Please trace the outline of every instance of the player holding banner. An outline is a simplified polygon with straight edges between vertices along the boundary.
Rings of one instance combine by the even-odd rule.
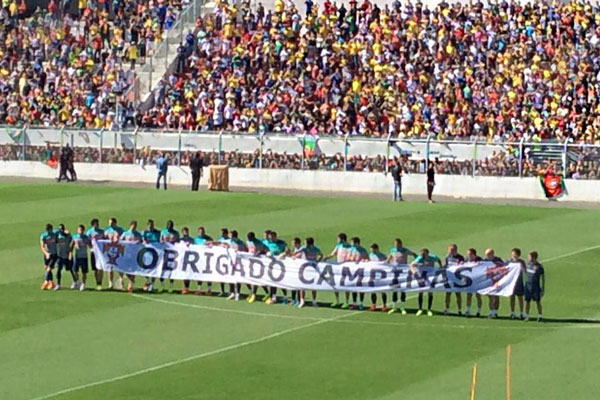
[[[411,263],[411,272],[415,274],[419,273],[421,268],[434,267],[437,262],[439,267],[443,267],[441,261],[435,254],[430,254],[428,248],[424,248],[420,251],[420,255]],[[433,316],[432,308],[433,300],[433,293],[430,291],[428,291],[428,297],[427,314],[429,317]],[[416,315],[419,316],[423,314],[423,292],[419,292],[418,297],[418,310]]]
[[[408,256],[412,256],[414,260],[418,255],[406,247],[403,247],[403,243],[400,238],[396,238],[393,242],[393,246],[390,248],[389,255],[386,262],[395,266],[408,264]],[[397,306],[398,296],[398,292],[394,291],[392,294],[392,306],[388,313],[390,315],[399,311],[400,311],[402,315],[406,315],[407,313],[404,307],[404,304],[406,300],[406,296],[405,292],[400,292],[400,300],[399,309]]]
[[[129,225],[129,229],[123,232],[120,237],[120,240],[127,242],[136,243],[141,243],[143,240],[142,236],[137,230],[137,221],[131,221]],[[135,276],[128,273],[127,277],[129,281],[128,283],[127,290],[129,293],[133,292],[133,286],[135,282]]]
[[[93,218],[90,222],[90,227],[85,233],[89,240],[91,245],[93,241],[102,239],[105,237],[104,230],[99,227],[99,221],[97,218]],[[90,258],[91,268],[95,276],[96,284],[96,290],[100,291],[102,289],[103,271],[96,268],[96,261],[93,249],[90,252]]]

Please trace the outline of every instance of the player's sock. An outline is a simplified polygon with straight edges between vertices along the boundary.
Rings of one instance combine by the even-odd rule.
[[[62,274],[62,268],[59,268],[57,271],[56,277],[57,279],[57,284],[59,285],[61,284]]]
[[[397,307],[397,303],[396,301],[392,301],[392,309],[396,309]]]
[[[334,292],[335,300],[335,301],[338,305],[340,303],[339,296],[339,292]]]

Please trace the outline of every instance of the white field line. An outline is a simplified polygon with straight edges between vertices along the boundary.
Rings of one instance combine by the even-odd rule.
[[[526,324],[511,326],[460,324],[447,323],[442,325],[438,324],[416,323],[406,321],[398,322],[370,321],[360,320],[335,319],[327,322],[350,324],[378,325],[387,326],[405,326],[410,325],[416,327],[425,327],[467,329],[489,329],[512,330],[532,329],[541,328],[547,329],[570,328],[600,328],[600,325],[591,320],[588,324],[583,323],[577,324],[574,323],[563,326],[548,326],[531,322]],[[261,316],[275,318],[306,320],[321,321],[329,320],[327,318],[309,317],[289,316],[289,315],[247,312],[225,308],[209,307],[182,302],[157,299],[151,297],[138,295],[132,295],[150,301],[154,301],[177,306],[212,310],[210,311],[229,312],[254,316]],[[408,318],[414,318],[414,316],[400,316],[397,313],[395,318],[405,319]],[[410,296],[406,299],[414,298],[417,296]],[[428,318],[424,316],[420,318],[422,320]],[[362,313],[359,311],[352,314]],[[519,323],[516,320],[515,324]]]
[[[593,246],[575,251],[557,256],[541,260],[545,263],[568,257],[582,253],[600,248],[600,245],[595,245],[597,246]]]
[[[350,320],[342,322],[343,318],[361,313],[360,311],[339,315],[335,317],[322,319],[310,317],[300,317],[252,312],[189,304],[151,298],[146,296],[132,295],[139,298],[170,304],[222,312],[230,312],[249,315],[291,319],[314,320],[310,323],[280,331],[254,340],[243,342],[218,349],[165,363],[119,376],[98,381],[61,390],[50,394],[37,397],[31,400],[43,400],[95,386],[122,380],[198,359],[207,357],[243,347],[263,342],[293,332],[330,322],[336,322],[356,324],[385,325],[407,325],[406,321],[401,323],[393,322],[365,321]],[[530,329],[531,322],[526,327],[467,325],[457,325],[447,324],[443,325],[425,324],[411,325],[419,326],[452,327],[462,329]],[[543,260],[545,262],[553,261],[600,248],[600,244]],[[561,328],[600,328],[600,326],[571,324]],[[410,295],[406,300],[416,297]]]
[[[244,347],[263,342],[291,333],[351,316],[360,312],[359,311],[348,313],[330,318],[323,319],[295,327],[279,331],[269,335],[253,340],[243,342],[187,357],[161,364],[151,367],[126,374],[65,389],[49,394],[34,398],[33,400],[43,400],[70,393],[88,388],[118,381],[141,375],[180,364],[238,349]]]

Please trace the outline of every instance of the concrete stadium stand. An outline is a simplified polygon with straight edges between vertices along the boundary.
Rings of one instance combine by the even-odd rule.
[[[330,171],[310,171],[230,168],[230,186],[255,190],[262,189],[296,190],[328,193],[387,194],[391,196],[392,186],[391,176],[378,173]],[[473,198],[543,200],[544,196],[538,178],[498,177],[475,177],[455,175],[436,175],[435,195],[469,199]],[[75,163],[78,179],[87,181],[144,183],[153,184],[158,176],[155,166],[142,166],[129,164],[103,164]],[[41,178],[51,179],[57,177],[59,171],[39,162],[27,161],[2,161],[0,165],[0,176],[8,177]],[[561,197],[560,202],[600,202],[600,181],[588,180],[568,180],[566,184],[569,195]],[[421,174],[410,174],[403,177],[403,193],[410,195],[422,195],[426,193],[425,176]],[[168,183],[176,185],[189,185],[191,181],[189,168],[172,166],[168,169]]]

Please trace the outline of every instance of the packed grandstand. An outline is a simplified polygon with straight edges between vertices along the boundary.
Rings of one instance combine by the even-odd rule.
[[[597,5],[581,1],[557,2],[442,3],[431,8],[420,3],[394,2],[382,9],[367,1],[336,6],[330,2],[301,11],[290,2],[276,1],[272,11],[244,2],[238,7],[219,1],[212,12],[197,19],[195,31],[188,34],[177,59],[146,100],[135,104],[126,95],[135,81],[134,69],[167,33],[185,4],[178,1],[138,0],[134,2],[104,1],[50,2],[47,8],[30,11],[15,0],[5,2],[0,15],[0,120],[3,124],[107,128],[133,126],[196,131],[231,130],[243,132],[266,131],[288,133],[349,134],[380,136],[457,138],[474,135],[511,141],[523,138],[557,139],[572,138],[574,142],[596,143],[600,121],[600,64],[598,57],[600,14]]]

